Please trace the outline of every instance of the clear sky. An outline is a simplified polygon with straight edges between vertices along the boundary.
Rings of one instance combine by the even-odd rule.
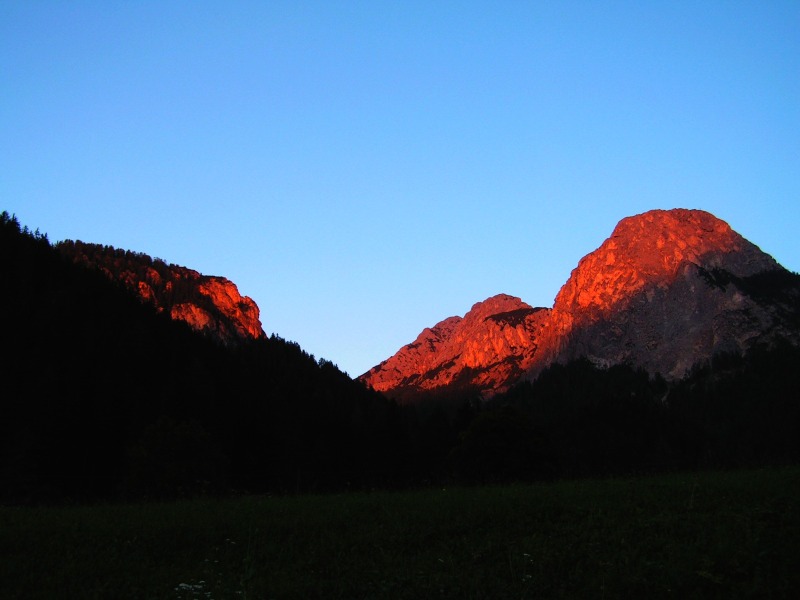
[[[395,352],[425,328],[499,292],[518,296],[533,306],[549,306],[580,258],[601,244],[621,218],[655,208],[701,208],[712,212],[794,272],[800,269],[800,1],[473,2],[415,1],[112,2],[0,1],[0,206],[53,240],[76,239],[138,251],[209,274],[228,277],[260,306],[263,326],[356,376]]]

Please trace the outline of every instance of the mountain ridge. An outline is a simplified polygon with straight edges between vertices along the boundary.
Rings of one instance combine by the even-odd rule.
[[[458,383],[466,369],[470,372],[471,385],[501,389],[520,377],[530,366],[530,360],[537,348],[533,342],[535,332],[540,329],[547,309],[535,308],[510,295],[500,294],[475,304],[464,317],[450,317],[421,332],[415,341],[403,347],[401,351],[363,375],[361,379],[378,391],[388,391],[408,388],[426,390]]]
[[[551,364],[534,380],[525,360],[539,356],[550,309],[535,308],[505,293],[474,305],[471,314],[446,320],[422,333],[414,348],[445,385],[420,391],[411,380],[403,397],[388,398],[277,336],[232,346],[198,333],[98,269],[75,262],[5,212],[0,215],[1,308],[8,317],[4,332],[3,393],[0,397],[0,502],[27,503],[116,499],[155,499],[214,493],[312,492],[549,479],[553,477],[603,477],[657,471],[798,461],[798,345],[781,344],[781,327],[790,337],[800,330],[800,276],[780,269],[734,274],[716,262],[703,266],[683,261],[676,279],[718,295],[761,312],[751,316],[739,310],[745,325],[772,318],[775,347],[753,346],[746,356],[724,353],[675,382],[620,364],[606,369],[587,359]],[[145,276],[153,261],[129,251],[113,250],[114,256],[140,265]],[[475,396],[482,385],[512,387],[480,404]],[[173,288],[173,302],[184,302],[197,289],[185,282]],[[445,349],[452,355],[444,364],[435,354]],[[734,331],[748,333],[736,321]]]
[[[251,298],[241,295],[236,285],[225,277],[204,275],[192,269],[152,258],[147,254],[79,241],[65,240],[55,245],[58,250],[72,261],[98,270],[111,280],[119,283],[139,297],[142,301],[155,307],[159,313],[166,313],[174,320],[183,321],[191,328],[225,345],[236,345],[249,340],[263,339],[265,335],[261,324],[259,307]]]
[[[473,338],[459,333],[438,341],[437,347],[447,351],[428,355],[425,369],[409,370],[411,347],[406,346],[360,377],[366,384],[391,395],[413,396],[414,392],[446,387],[455,381],[486,396],[502,391],[517,381],[534,378],[547,366],[585,357],[599,365],[630,364],[675,380],[718,352],[744,353],[756,343],[773,343],[780,337],[800,345],[800,334],[796,325],[800,298],[800,282],[773,259],[712,214],[698,209],[654,210],[622,219],[599,247],[582,258],[556,296],[552,308],[536,308],[536,325],[516,330],[520,337],[516,347],[495,347],[494,363],[480,362],[480,373],[466,371],[475,366],[455,358],[483,344],[488,352],[491,334],[473,329]],[[775,296],[759,297],[758,277],[772,278]],[[476,321],[478,302],[460,321]],[[518,299],[517,311],[533,308]],[[501,309],[483,318],[501,319]],[[494,365],[514,364],[510,371]]]

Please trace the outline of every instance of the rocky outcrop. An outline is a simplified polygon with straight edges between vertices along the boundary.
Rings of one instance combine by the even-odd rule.
[[[228,345],[265,336],[259,318],[259,308],[251,298],[240,295],[236,285],[224,277],[207,276],[188,268],[166,263],[143,254],[83,242],[64,241],[56,246],[62,253],[73,261],[101,270],[111,279],[119,282],[137,294],[143,301],[151,304],[160,312],[165,312],[174,319],[186,322],[191,328]]]
[[[774,259],[731,229],[728,224],[703,210],[656,210],[622,220],[602,246],[582,259],[556,297],[552,310],[533,309],[519,300],[504,295],[476,305],[462,320],[453,317],[422,333],[417,340],[361,377],[364,382],[386,392],[403,389],[425,390],[467,383],[489,393],[500,390],[524,376],[532,379],[547,365],[585,357],[600,365],[626,364],[671,378],[680,378],[693,366],[720,352],[744,353],[755,344],[770,344],[781,338],[800,345],[800,277],[785,270]],[[512,326],[497,315],[520,315],[523,322]]]
[[[240,296],[237,286],[223,277],[198,276],[197,292],[209,300],[210,304],[203,302],[206,308],[192,302],[185,302],[173,305],[170,310],[171,317],[188,323],[193,329],[207,333],[225,342],[237,340],[255,339],[265,336],[259,318],[259,309],[252,299]]]
[[[533,373],[553,362],[565,362],[584,356],[601,365],[626,363],[669,378],[680,378],[696,363],[705,361],[718,352],[744,352],[756,343],[768,343],[780,336],[799,342],[796,329],[777,306],[777,297],[765,297],[757,292],[768,281],[779,282],[790,293],[797,293],[796,280],[771,257],[730,228],[728,224],[705,211],[677,209],[668,211],[656,210],[622,220],[611,235],[599,248],[582,259],[556,297],[550,320],[540,340],[542,352]]]
[[[584,356],[604,365],[627,363],[670,378],[682,377],[691,366],[721,351],[743,352],[757,341],[766,342],[779,335],[796,335],[766,306],[775,299],[754,297],[751,290],[755,278],[791,279],[790,275],[771,257],[730,228],[728,224],[705,211],[677,209],[669,211],[656,210],[622,220],[611,235],[599,248],[582,259],[556,297],[550,320],[540,340],[542,351],[534,373],[554,361],[564,362]]]
[[[501,294],[474,305],[464,317],[451,317],[422,332],[414,342],[403,347],[394,356],[362,375],[361,380],[378,391],[389,392],[398,397],[411,393],[445,387],[463,387],[485,392],[496,392],[516,381],[532,367],[537,351],[536,339],[547,319],[549,309],[534,308],[515,297]]]

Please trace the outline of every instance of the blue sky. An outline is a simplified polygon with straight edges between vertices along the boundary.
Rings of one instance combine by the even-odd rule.
[[[580,258],[601,244],[621,218],[655,208],[700,208],[713,212],[792,271],[800,270],[800,12],[799,2],[434,2],[280,2],[46,2],[6,0],[0,4],[0,206],[53,240],[78,239],[143,252],[208,274],[228,277],[259,304],[265,332],[279,334],[356,376],[395,352],[425,328],[497,293],[513,294],[536,306],[549,306]]]

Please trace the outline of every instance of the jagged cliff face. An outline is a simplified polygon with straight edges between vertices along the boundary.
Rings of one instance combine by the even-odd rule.
[[[776,262],[734,231],[724,222],[704,211],[676,209],[670,211],[656,210],[622,220],[608,239],[597,249],[582,259],[556,297],[553,313],[573,316],[572,321],[580,322],[596,320],[624,308],[644,291],[653,287],[666,288],[678,279],[686,264],[693,264],[708,269],[724,269],[740,277],[779,268]]]
[[[57,248],[65,255],[76,262],[99,269],[111,279],[120,282],[140,296],[143,301],[150,303],[160,312],[167,312],[173,319],[184,321],[193,329],[203,333],[225,344],[233,344],[250,339],[258,339],[265,336],[259,318],[259,308],[253,300],[240,294],[236,285],[224,277],[207,276],[191,269],[166,263],[143,254],[80,242],[65,241],[58,244]]]
[[[781,267],[776,261],[711,214],[696,210],[652,211],[622,220],[602,246],[582,259],[556,297],[552,310],[532,309],[516,298],[518,309],[494,306],[494,298],[477,305],[463,319],[451,318],[422,333],[419,339],[361,377],[366,383],[388,393],[400,388],[432,389],[465,381],[490,394],[520,379],[520,369],[533,378],[549,364],[586,357],[603,366],[625,363],[671,378],[680,378],[694,365],[721,351],[742,353],[756,343],[770,343],[781,337],[800,345],[800,284],[797,277]],[[510,328],[491,316],[527,307],[523,325]],[[515,343],[495,344],[497,339],[513,339]]]
[[[755,341],[789,331],[740,285],[758,274],[785,272],[775,260],[731,229],[727,223],[704,211],[676,209],[669,211],[656,210],[622,220],[611,235],[599,248],[582,259],[556,297],[550,321],[540,341],[542,351],[534,372],[555,361],[564,362],[583,356],[605,365],[627,363],[673,378],[682,377],[693,364],[706,360],[719,351],[743,352]]]
[[[512,296],[498,295],[476,304],[464,317],[451,317],[422,332],[414,342],[403,347],[397,354],[372,369],[360,378],[377,391],[392,392],[397,396],[410,391],[424,391],[449,386],[475,387],[479,390],[500,390],[517,380],[530,369],[537,352],[536,339],[547,319],[548,309],[534,308]]]
[[[238,340],[257,339],[265,336],[259,318],[259,309],[255,302],[248,297],[241,296],[236,285],[222,277],[204,276],[198,274],[196,281],[198,294],[208,299],[210,303],[182,302],[171,306],[170,314],[173,319],[185,321],[194,329],[209,334],[227,344]]]

